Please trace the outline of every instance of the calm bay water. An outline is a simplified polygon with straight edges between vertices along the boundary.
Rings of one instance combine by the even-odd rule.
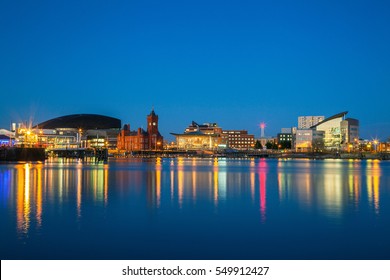
[[[390,259],[390,161],[298,160],[283,160],[259,159],[253,160],[215,159],[137,159],[125,160],[115,159],[106,164],[99,164],[75,162],[47,162],[43,164],[0,164],[0,259]]]

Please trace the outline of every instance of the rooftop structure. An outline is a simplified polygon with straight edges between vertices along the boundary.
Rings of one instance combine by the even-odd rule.
[[[187,133],[199,131],[205,134],[221,134],[222,132],[222,128],[219,127],[217,123],[207,123],[199,124],[194,121],[192,121],[192,123],[185,129],[184,133]]]
[[[292,131],[292,128],[281,128],[281,133],[290,133],[291,135]]]
[[[307,129],[323,121],[326,118],[323,116],[299,116],[298,119],[298,129]]]

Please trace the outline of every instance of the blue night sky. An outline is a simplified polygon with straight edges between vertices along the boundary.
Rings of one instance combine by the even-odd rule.
[[[301,115],[323,115],[327,117],[343,111],[349,111],[348,117],[360,119],[362,137],[370,139],[377,137],[384,139],[390,136],[390,1],[245,1],[201,1],[148,1],[27,1],[3,0],[0,4],[0,128],[9,128],[10,123],[32,119],[35,124],[58,116],[80,113],[95,113],[119,118],[123,123],[130,123],[132,128],[147,127],[145,118],[153,106],[160,119],[160,130],[164,137],[172,139],[168,132],[182,132],[191,121],[204,122],[216,122],[225,129],[245,129],[259,137],[259,123],[263,121],[267,123],[266,136],[276,135],[282,127],[297,126],[297,117]]]

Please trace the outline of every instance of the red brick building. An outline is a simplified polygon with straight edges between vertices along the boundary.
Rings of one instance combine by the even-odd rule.
[[[153,109],[147,117],[147,131],[141,128],[136,131],[131,131],[130,124],[126,124],[120,132],[117,138],[117,147],[119,151],[130,151],[153,150],[161,150],[163,147],[163,139],[162,135],[158,132],[158,117],[155,113]]]

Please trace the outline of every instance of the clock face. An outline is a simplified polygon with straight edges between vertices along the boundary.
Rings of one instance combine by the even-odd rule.
[[[151,124],[152,123],[149,123],[149,127]]]
[[[153,123],[154,127],[156,124],[154,121]]]

